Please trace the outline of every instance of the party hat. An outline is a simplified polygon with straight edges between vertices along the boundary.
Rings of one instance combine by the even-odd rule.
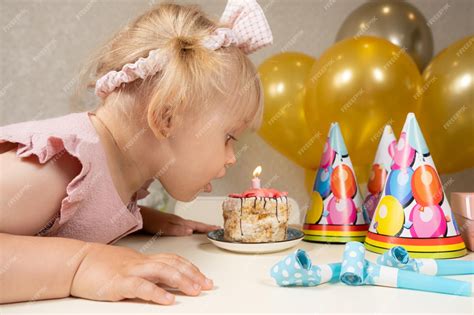
[[[413,113],[409,113],[397,144],[393,151],[393,163],[365,240],[365,245],[368,250],[379,253],[383,253],[394,246],[403,246],[413,258],[451,258],[460,257],[466,254],[466,248],[459,231],[428,148],[417,121]]]
[[[384,128],[383,133],[376,152],[367,186],[368,189],[368,193],[363,203],[363,207],[366,211],[371,221],[386,181],[392,162],[392,157],[396,143],[396,139],[390,125],[386,125]]]
[[[329,135],[325,144],[320,164],[315,181],[311,198],[311,204],[307,212],[303,229],[305,234],[304,240],[317,242],[344,243],[351,241],[360,241],[364,240],[370,221],[365,211],[362,207],[362,199],[353,168],[341,131],[337,123],[332,123],[330,128]]]

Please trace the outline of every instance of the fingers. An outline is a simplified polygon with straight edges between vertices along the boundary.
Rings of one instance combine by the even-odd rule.
[[[159,260],[163,258],[173,259],[176,263],[173,265],[177,265],[182,264],[189,267],[198,272],[200,272],[199,268],[196,266],[191,262],[185,258],[181,256],[171,253],[161,253],[159,254],[149,255],[150,258],[155,260]]]
[[[186,236],[191,235],[193,231],[197,232],[206,233],[222,228],[215,225],[210,225],[192,220],[188,220],[184,219],[179,216],[172,214],[166,213],[166,220],[168,224],[166,224],[164,234],[171,236]]]
[[[199,269],[190,262],[185,259],[181,257],[176,255],[172,255],[163,254],[153,258],[157,261],[163,262],[178,269],[180,272],[192,280],[196,283],[200,284],[203,290],[211,290],[213,287],[213,281],[205,276]]]
[[[184,220],[179,224],[175,224],[171,223],[166,226],[164,233],[165,235],[174,236],[188,236],[193,234],[193,232],[207,233],[215,230],[220,228],[219,226],[209,225],[202,223],[190,220]]]
[[[184,219],[181,217],[177,215],[170,213],[166,213],[167,217],[167,221],[170,223],[177,224],[181,224]]]
[[[172,288],[175,288],[187,295],[196,296],[200,294],[201,290],[201,285],[182,273],[176,268],[165,263],[151,260],[150,261],[140,265],[133,266],[130,271],[130,275],[144,278],[150,281],[162,283]]]
[[[191,228],[195,231],[203,233],[207,233],[221,228],[221,227],[214,225],[209,225],[204,223],[191,220],[184,220],[185,222],[183,223],[187,226]]]
[[[130,276],[122,279],[117,282],[117,293],[123,298],[138,298],[147,301],[151,301],[159,304],[168,305],[173,304],[175,299],[174,295],[159,287],[153,283],[149,281],[139,277],[134,276]]]
[[[167,224],[164,233],[165,235],[174,236],[187,236],[192,235],[193,231],[193,229],[192,228],[185,225],[169,224]]]

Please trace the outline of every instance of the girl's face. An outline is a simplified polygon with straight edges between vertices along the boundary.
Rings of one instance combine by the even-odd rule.
[[[236,163],[236,159],[234,151],[234,143],[245,129],[244,122],[238,123],[234,120],[223,110],[218,110],[197,119],[193,117],[185,117],[181,127],[174,130],[171,136],[165,140],[166,156],[168,160],[161,161],[155,177],[159,179],[163,186],[172,197],[181,201],[190,201],[196,198],[201,191],[211,191],[210,181],[225,176],[226,168]]]

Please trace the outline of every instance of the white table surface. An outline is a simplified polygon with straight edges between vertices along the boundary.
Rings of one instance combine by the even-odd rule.
[[[288,288],[278,287],[269,275],[270,267],[284,256],[299,248],[305,249],[309,254],[314,264],[340,261],[344,245],[330,245],[302,242],[292,249],[277,253],[258,255],[250,255],[227,252],[216,247],[202,234],[185,237],[163,237],[152,240],[150,235],[135,234],[120,240],[117,245],[130,247],[148,253],[171,252],[176,253],[187,258],[195,264],[209,277],[214,280],[215,288],[211,291],[204,291],[199,297],[177,296],[175,305],[163,306],[143,302],[138,300],[115,302],[102,302],[71,298],[4,305],[0,307],[0,314],[15,313],[131,313],[263,313],[332,313],[336,312],[365,313],[465,313],[474,314],[474,298],[372,286],[351,287],[341,283],[320,285],[316,287],[299,287]],[[452,278],[469,281],[474,284],[474,276],[457,276]],[[374,262],[378,254],[367,252],[366,258]],[[474,260],[474,253],[470,253],[461,259]]]

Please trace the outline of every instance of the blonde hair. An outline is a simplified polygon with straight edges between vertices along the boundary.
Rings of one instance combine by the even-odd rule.
[[[135,62],[138,58],[147,56],[150,50],[160,48],[169,58],[161,71],[152,76],[122,85],[107,97],[128,98],[134,105],[142,109],[149,126],[158,137],[165,116],[172,114],[174,126],[180,126],[184,112],[196,115],[212,110],[211,102],[219,102],[234,119],[247,126],[254,131],[258,129],[261,123],[263,112],[263,98],[261,84],[255,67],[247,56],[238,48],[234,46],[220,48],[214,51],[203,47],[199,42],[205,37],[213,33],[217,27],[230,27],[210,20],[199,7],[194,5],[180,5],[169,3],[155,6],[140,16],[113,36],[94,56],[82,72],[82,77],[88,77],[82,83],[89,88],[94,88],[96,80],[108,72],[114,70],[119,71],[125,64]]]

